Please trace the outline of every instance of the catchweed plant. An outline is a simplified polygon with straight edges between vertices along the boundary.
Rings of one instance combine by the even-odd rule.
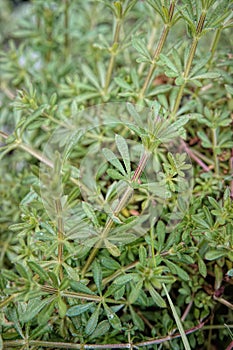
[[[14,12],[10,2],[0,0],[2,33],[0,37],[1,101],[0,136],[1,176],[0,261],[1,265],[0,286],[1,328],[0,349],[89,349],[94,348],[211,349],[213,345],[223,350],[231,346],[232,311],[233,239],[233,177],[232,109],[233,105],[232,72],[232,1],[199,0],[95,1],[31,1]]]

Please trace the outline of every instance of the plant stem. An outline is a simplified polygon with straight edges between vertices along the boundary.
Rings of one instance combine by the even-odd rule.
[[[229,302],[223,298],[221,297],[216,297],[214,294],[213,299],[219,302],[227,307],[232,310],[233,310],[233,304]]]
[[[24,143],[23,144],[21,140],[16,140],[15,143],[15,148],[17,148],[17,147],[25,151],[43,163],[51,168],[55,167],[54,166],[53,162],[51,161],[46,157],[39,151],[34,149],[30,146]],[[77,179],[70,177],[70,180],[76,185],[83,188],[84,190],[88,192],[89,190],[86,186]],[[7,139],[10,135],[2,131],[0,131],[0,137]]]
[[[92,250],[82,270],[82,276],[83,278],[85,274],[92,262],[100,248],[104,240],[107,236],[114,222],[111,217],[106,221],[106,225],[101,235],[100,239]],[[138,181],[146,165],[148,159],[150,155],[146,150],[143,154],[141,159],[136,170],[135,171],[133,176],[131,180],[133,184],[134,183]],[[128,186],[128,187],[123,196],[119,201],[115,209],[114,210],[114,214],[116,217],[128,202],[133,192],[132,186]]]
[[[164,27],[162,33],[155,51],[153,57],[152,63],[146,77],[142,88],[140,92],[139,91],[138,101],[142,100],[149,85],[153,74],[156,67],[156,62],[162,50],[164,45],[171,26],[171,23],[174,11],[175,5],[174,1],[172,1],[170,5],[169,12],[169,22],[164,24]]]
[[[139,342],[134,344],[130,343],[117,343],[119,344],[114,343],[108,344],[79,344],[60,342],[49,342],[49,341],[20,339],[18,340],[4,341],[4,345],[3,349],[12,349],[12,347],[27,346],[32,346],[49,348],[70,349],[81,349],[85,350],[94,349],[128,349],[133,348],[137,349],[137,347],[144,347],[150,345],[157,344],[161,344],[165,342],[170,341],[177,338],[180,338],[180,334],[178,333],[171,336],[170,335],[156,339],[152,339],[147,341]],[[186,334],[190,334],[195,332],[204,327],[204,321],[195,327],[193,327],[185,331]]]
[[[199,159],[197,155],[196,156],[183,140],[181,140],[182,146],[183,144],[184,149],[186,152],[190,157],[191,158],[196,161],[196,163],[200,165],[203,169],[204,171],[209,172],[210,170],[208,166],[200,159]]]
[[[206,16],[206,11],[202,11],[199,21],[196,28],[196,34],[193,40],[185,69],[183,73],[184,83],[180,86],[176,100],[171,116],[171,119],[174,120],[180,104],[183,94],[186,84],[187,79],[189,75],[194,57],[196,52],[196,50],[204,24],[204,23]]]
[[[111,275],[107,277],[102,280],[102,286],[106,286],[106,285],[117,277],[121,275],[127,271],[137,266],[139,262],[140,261],[137,261],[124,267],[121,268],[123,269],[118,270]],[[95,291],[97,288],[95,284],[88,286],[91,290]]]
[[[214,55],[218,44],[220,39],[221,33],[223,28],[221,27],[217,29],[214,36],[211,46],[210,50],[211,54],[210,58],[208,62],[208,70],[210,66],[211,66]]]
[[[64,0],[65,7],[64,12],[64,24],[65,32],[64,39],[65,55],[68,56],[69,48],[69,0]]]
[[[44,285],[46,286],[40,286],[41,290],[49,294],[56,294],[61,293],[59,294],[63,297],[90,301],[101,303],[103,300],[108,303],[119,304],[124,304],[127,302],[124,300],[117,300],[109,298],[104,298],[101,296],[96,295],[92,294],[79,293],[75,292],[63,291],[62,292],[55,288],[48,286]]]
[[[216,129],[212,129],[212,141],[213,147],[212,145],[213,149],[214,163],[215,172],[216,176],[219,176],[219,161],[217,151],[217,136]]]
[[[118,45],[120,32],[121,26],[121,21],[118,17],[116,20],[116,24],[114,36],[113,43],[110,49],[111,56],[110,59],[106,75],[105,82],[104,91],[106,95],[110,84],[111,79],[114,66],[115,62],[116,54],[116,46]]]
[[[230,175],[233,176],[233,149],[232,147],[231,154],[231,155],[229,163]],[[233,199],[233,178],[230,182],[230,194],[232,201]]]
[[[60,279],[62,282],[63,276],[63,269],[62,264],[63,260],[64,238],[64,233],[63,235],[64,230],[64,226],[62,212],[62,204],[60,198],[59,198],[55,200],[55,208],[57,216],[58,243],[58,255],[59,273]]]
[[[213,165],[214,163],[212,160],[201,153],[197,150],[193,148],[192,147],[192,152],[196,155],[206,163],[210,165]]]
[[[11,295],[2,301],[0,303],[0,310],[2,308],[13,300],[18,294],[13,294]]]

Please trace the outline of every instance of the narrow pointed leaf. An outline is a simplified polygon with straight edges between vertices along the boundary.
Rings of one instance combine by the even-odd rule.
[[[117,147],[120,153],[126,169],[127,174],[130,175],[131,171],[130,158],[128,146],[126,141],[122,136],[118,135],[117,134],[115,138],[117,146]]]
[[[111,150],[104,148],[102,151],[104,155],[108,162],[109,161],[121,174],[126,175],[126,173],[122,165],[117,157]]]
[[[72,306],[67,310],[66,315],[70,317],[78,316],[79,315],[89,310],[95,303],[93,302],[90,303],[82,304]]]

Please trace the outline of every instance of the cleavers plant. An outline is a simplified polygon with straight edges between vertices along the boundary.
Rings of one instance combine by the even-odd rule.
[[[233,349],[233,305],[232,296],[233,256],[233,164],[232,117],[233,113],[232,62],[232,0],[97,0],[77,1],[31,0],[14,8],[9,0],[0,0],[0,74],[0,192],[1,196],[0,239],[0,349],[156,349]]]

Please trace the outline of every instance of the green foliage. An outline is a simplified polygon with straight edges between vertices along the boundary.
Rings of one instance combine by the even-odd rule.
[[[0,0],[0,69],[1,73],[0,92],[0,193],[1,197],[0,240],[0,349],[89,348],[198,349],[227,348],[231,340],[232,317],[233,235],[233,168],[232,115],[233,108],[232,69],[232,1],[198,0],[163,0],[76,1],[32,0],[14,9],[10,1]]]

